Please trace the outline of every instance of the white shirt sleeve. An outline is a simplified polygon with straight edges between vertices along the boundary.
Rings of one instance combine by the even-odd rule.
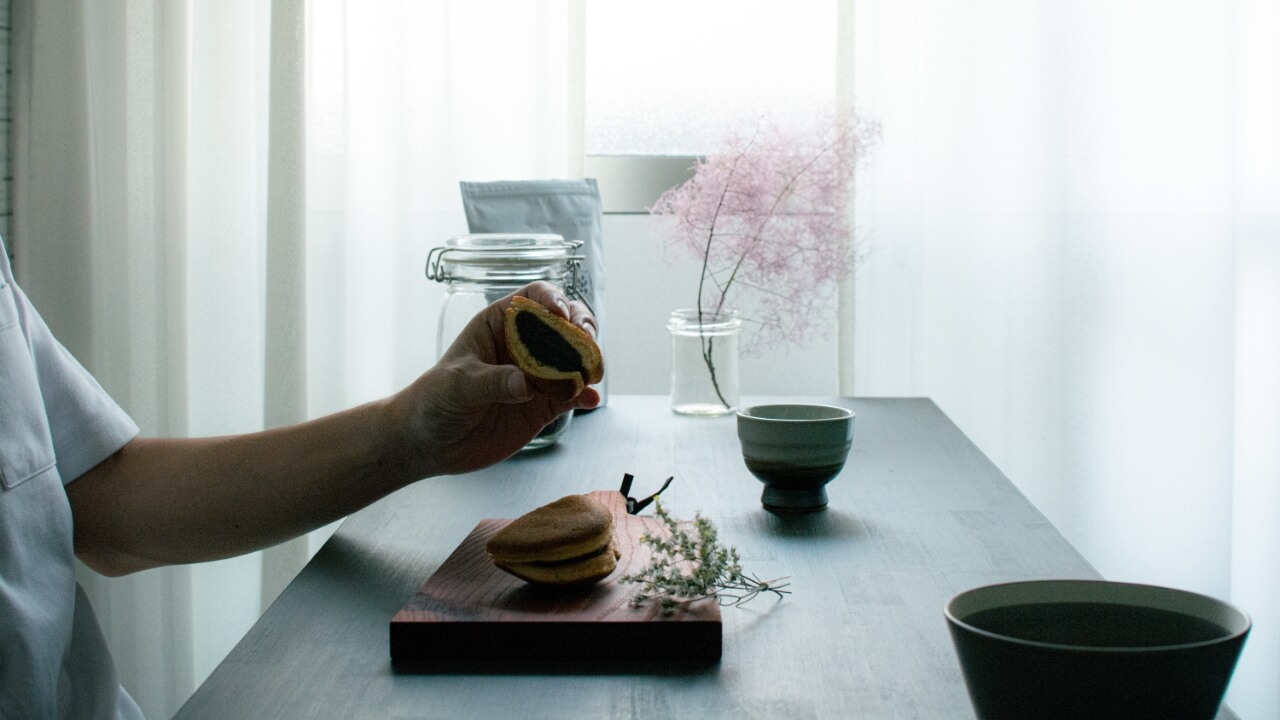
[[[75,581],[73,517],[64,486],[108,457],[137,434],[138,427],[55,338],[15,283],[0,241],[0,718],[101,718],[140,720],[142,714],[119,682],[111,657],[88,600]]]
[[[64,484],[71,482],[118,450],[139,432],[137,425],[110,397],[96,381],[55,337],[13,279],[6,257],[0,260],[0,286],[9,285],[19,324],[23,327],[35,365],[37,383],[47,418],[58,470]]]

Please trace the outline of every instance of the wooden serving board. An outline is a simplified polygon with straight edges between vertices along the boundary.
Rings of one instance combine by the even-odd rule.
[[[638,541],[641,535],[662,529],[659,519],[626,514],[624,497],[616,491],[595,491],[589,495],[612,509],[616,522],[616,539],[621,555],[616,570],[601,582],[584,588],[552,588],[530,585],[494,566],[484,549],[489,538],[511,520],[490,518],[481,521],[390,622],[391,659],[398,666],[416,665],[425,669],[440,663],[486,663],[640,661],[714,662],[721,657],[722,635],[720,607],[713,599],[702,600],[665,615],[654,602],[635,608],[631,604],[637,585],[617,583],[618,577],[641,570],[649,562],[650,550]]]

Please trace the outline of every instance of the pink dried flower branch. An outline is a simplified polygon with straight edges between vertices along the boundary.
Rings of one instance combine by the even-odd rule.
[[[785,341],[803,343],[821,316],[819,311],[859,259],[850,224],[851,185],[856,165],[878,134],[876,126],[851,113],[845,119],[824,121],[815,129],[788,129],[765,120],[749,135],[734,133],[727,137],[722,150],[696,162],[692,179],[664,193],[650,210],[651,214],[674,216],[676,223],[668,245],[691,253],[702,261],[696,306],[700,315],[722,312],[727,305],[741,307],[752,290],[757,295],[749,316],[756,326],[747,351]],[[703,352],[713,373],[709,347]]]

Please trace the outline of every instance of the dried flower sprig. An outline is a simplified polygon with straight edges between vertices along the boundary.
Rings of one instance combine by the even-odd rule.
[[[643,534],[639,541],[653,549],[649,565],[639,572],[622,576],[620,582],[641,585],[631,603],[639,605],[651,600],[659,602],[664,612],[671,612],[681,604],[714,596],[722,606],[742,605],[767,591],[781,597],[789,592],[785,577],[765,581],[744,572],[736,548],[721,546],[716,528],[709,520],[697,513],[691,527],[672,518],[660,502],[655,502],[655,515],[663,524],[665,533],[661,535]]]
[[[751,134],[730,133],[721,150],[695,162],[693,177],[659,197],[649,213],[673,216],[677,223],[668,238],[668,247],[689,251],[702,261],[695,307],[699,320],[716,316],[731,305],[756,326],[743,350],[749,353],[787,340],[801,344],[822,320],[822,309],[859,258],[851,228],[852,183],[856,165],[878,137],[878,126],[851,112],[837,114],[804,128],[787,128],[763,119]],[[703,355],[714,382],[713,337],[704,336]],[[757,295],[750,307],[746,295]]]

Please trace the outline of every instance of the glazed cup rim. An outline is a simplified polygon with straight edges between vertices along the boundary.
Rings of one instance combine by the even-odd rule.
[[[741,419],[774,423],[818,423],[848,420],[856,416],[855,412],[848,408],[832,405],[816,403],[766,403],[739,409],[736,414]],[[763,416],[753,413],[778,408],[799,408],[818,409],[831,412],[830,416],[806,418],[795,418]]]

